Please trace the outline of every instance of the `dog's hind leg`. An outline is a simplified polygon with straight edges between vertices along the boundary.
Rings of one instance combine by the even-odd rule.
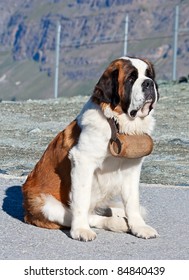
[[[128,232],[129,230],[128,223],[127,225],[127,220],[125,217],[113,216],[108,217],[106,216],[101,216],[93,214],[95,215],[89,215],[89,223],[91,227],[93,227],[108,230],[116,232]]]
[[[59,201],[51,195],[44,195],[46,194],[42,195],[44,202],[43,207],[42,205],[41,210],[46,219],[52,222],[58,223],[58,224],[62,226],[69,227],[71,226],[71,220],[72,218],[71,211]]]
[[[31,198],[32,197],[29,198],[24,202],[27,203],[27,210],[24,218],[25,222],[41,227],[46,228],[53,229],[57,229],[71,226],[71,221],[72,217],[70,209],[69,209],[53,196],[48,194],[42,194],[37,197]]]

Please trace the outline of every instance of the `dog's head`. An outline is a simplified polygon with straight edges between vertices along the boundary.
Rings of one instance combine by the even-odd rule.
[[[155,74],[153,66],[148,60],[141,59],[137,58],[123,57],[113,61],[108,67],[105,71],[96,85],[93,94],[93,101],[97,103],[103,107],[102,104],[108,104],[113,111],[119,114],[125,113],[132,119],[139,117],[143,118],[148,115],[153,108],[155,104],[159,98],[158,88],[155,79]]]

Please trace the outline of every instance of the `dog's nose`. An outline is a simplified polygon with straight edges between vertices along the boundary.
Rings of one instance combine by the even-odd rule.
[[[153,81],[151,79],[147,79],[143,81],[145,82],[142,83],[143,90],[150,89],[152,89],[154,85]]]
[[[151,100],[152,98],[153,102],[155,100],[155,96],[154,83],[151,79],[147,79],[142,83],[142,87],[144,94],[145,100]]]

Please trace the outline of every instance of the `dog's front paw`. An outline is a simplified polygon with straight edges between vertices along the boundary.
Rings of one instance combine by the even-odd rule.
[[[155,238],[159,236],[159,235],[156,230],[151,227],[147,225],[143,225],[139,226],[135,226],[131,228],[131,230],[132,234],[140,238],[148,239],[151,238]]]
[[[91,241],[95,239],[96,237],[96,233],[90,229],[81,228],[77,228],[79,229],[71,230],[71,237],[74,239],[82,241]]]

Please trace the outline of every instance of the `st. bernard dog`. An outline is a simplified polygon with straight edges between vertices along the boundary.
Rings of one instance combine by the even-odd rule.
[[[92,95],[75,120],[70,123],[67,127],[54,138],[33,170],[29,175],[23,186],[25,217],[26,222],[37,226],[52,229],[71,228],[70,234],[73,239],[87,241],[95,239],[97,234],[91,228],[100,228],[118,232],[129,232],[138,237],[147,239],[157,237],[157,231],[145,223],[141,213],[139,201],[139,180],[143,158],[128,159],[123,157],[115,157],[110,153],[109,146],[112,130],[108,120],[111,119],[115,122],[118,132],[122,134],[134,135],[151,134],[154,126],[153,110],[159,96],[153,65],[147,60],[138,58],[122,57],[110,63],[95,87]],[[114,207],[110,208],[112,199],[118,195],[121,197],[122,208]]]

